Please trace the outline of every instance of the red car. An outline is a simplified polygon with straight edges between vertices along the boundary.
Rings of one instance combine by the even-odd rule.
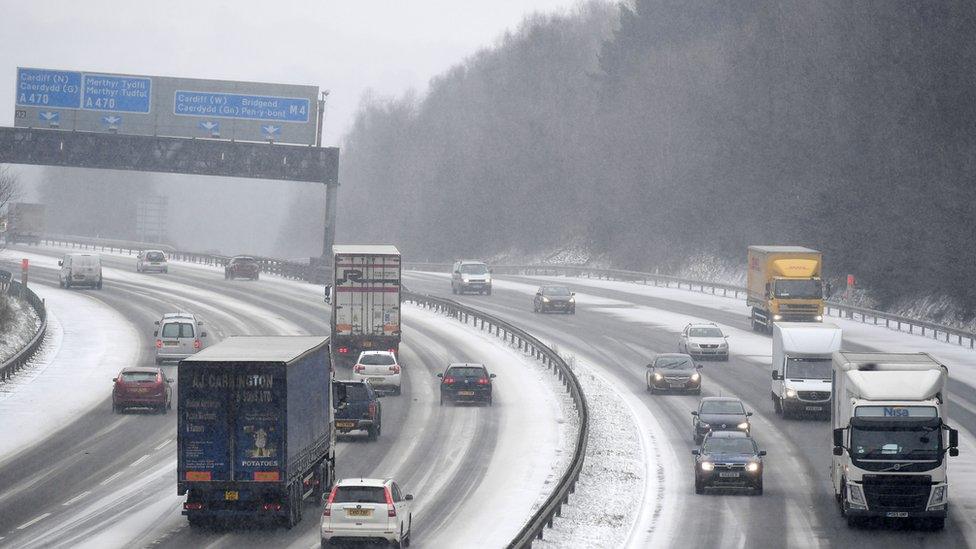
[[[152,367],[129,367],[123,369],[117,377],[113,379],[114,385],[112,401],[114,413],[121,413],[125,409],[131,407],[149,408],[161,413],[166,413],[172,406],[171,400],[172,396],[171,379],[167,378],[160,368]]]
[[[259,279],[260,265],[253,257],[247,256],[234,256],[225,267],[225,279],[246,278],[255,280]]]

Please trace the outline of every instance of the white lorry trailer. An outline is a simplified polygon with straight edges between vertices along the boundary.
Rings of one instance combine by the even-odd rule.
[[[942,528],[948,513],[947,456],[958,456],[958,432],[947,425],[947,368],[926,353],[862,353],[838,352],[833,355],[832,371],[834,400],[832,405],[833,449],[831,476],[835,497],[850,526],[856,526],[864,518],[917,519],[936,529]]]
[[[831,394],[831,366],[833,353],[841,349],[842,337],[841,329],[832,323],[788,322],[774,323],[772,350],[771,395],[776,413],[786,417],[815,414],[829,417]]]

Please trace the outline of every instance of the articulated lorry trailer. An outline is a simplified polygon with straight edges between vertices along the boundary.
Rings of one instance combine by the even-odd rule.
[[[334,255],[334,268],[332,294],[331,340],[333,357],[337,363],[350,365],[357,359],[361,351],[376,350],[398,352],[401,335],[400,313],[401,303],[401,256],[396,247],[389,245],[335,245],[333,249]]]
[[[833,355],[832,371],[834,400],[832,405],[833,453],[831,476],[835,497],[849,525],[854,526],[865,518],[912,519],[924,521],[932,528],[943,528],[948,512],[947,456],[958,456],[958,432],[947,425],[947,368],[926,353],[864,353],[838,352]]]
[[[825,287],[821,278],[822,262],[822,252],[799,246],[748,246],[747,294],[747,304],[751,309],[752,330],[771,333],[774,322],[784,321],[793,322],[819,322],[823,320],[824,308]]]
[[[238,519],[248,522],[266,518],[290,528],[301,521],[304,499],[319,503],[334,481],[335,439],[328,337],[281,336],[277,337],[231,337],[180,362],[178,369],[178,424],[177,447],[178,495],[186,495],[183,511],[192,526],[205,525],[216,519]]]
[[[6,229],[4,235],[5,242],[10,245],[21,243],[38,245],[45,231],[46,221],[46,205],[34,203],[8,203],[6,208],[5,223]]]

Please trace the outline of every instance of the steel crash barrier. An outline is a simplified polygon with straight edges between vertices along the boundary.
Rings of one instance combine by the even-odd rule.
[[[560,516],[563,504],[568,504],[570,495],[574,492],[582,468],[589,435],[589,411],[587,402],[576,375],[557,352],[527,332],[508,322],[499,318],[449,299],[403,291],[403,300],[448,316],[492,334],[513,345],[537,359],[557,376],[566,388],[574,402],[579,419],[579,430],[572,460],[553,491],[510,543],[509,548],[531,547],[533,540],[542,539],[544,528],[553,526],[554,519]]]
[[[36,312],[41,322],[40,326],[33,337],[27,345],[13,356],[0,364],[0,381],[6,381],[16,372],[29,362],[44,341],[47,327],[47,315],[44,301],[28,288],[24,288],[19,282],[12,280],[5,284],[8,295],[24,299]]]

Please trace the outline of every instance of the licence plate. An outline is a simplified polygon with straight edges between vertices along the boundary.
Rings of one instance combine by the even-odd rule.
[[[740,472],[720,472],[719,475],[722,478],[737,478],[740,476]]]
[[[384,378],[376,377],[372,377],[368,378],[368,380],[371,384],[382,383],[384,380]]]
[[[360,509],[346,509],[346,515],[350,517],[371,517],[373,509],[367,508],[362,508]]]
[[[228,501],[235,501],[239,500],[239,492],[237,491],[225,491],[225,500]]]
[[[808,411],[823,411],[823,408],[818,406],[805,406],[805,410]]]
[[[669,383],[669,387],[672,388],[684,388],[685,384],[683,383]]]
[[[472,391],[458,391],[458,394],[461,396],[474,396],[476,392]]]
[[[908,512],[887,512],[886,511],[885,516],[889,518],[906,518],[910,515],[909,514]]]
[[[368,348],[372,347],[372,342],[368,341],[363,342],[363,348]]]
[[[149,392],[149,388],[136,388],[132,390],[134,391],[132,392],[139,393],[145,393]]]
[[[163,345],[169,347],[178,346],[179,344],[179,342],[177,341],[164,341]]]
[[[336,427],[341,428],[351,428],[355,427],[355,422],[351,421],[336,421]]]

